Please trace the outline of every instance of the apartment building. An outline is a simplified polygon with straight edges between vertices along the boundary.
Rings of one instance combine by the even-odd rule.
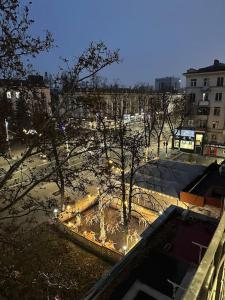
[[[18,101],[22,96],[27,104],[31,114],[34,114],[37,110],[47,114],[51,116],[51,98],[50,91],[49,87],[45,83],[43,77],[38,75],[29,75],[27,79],[20,80],[16,80],[10,79],[11,80],[4,79],[0,79],[0,94],[1,100],[4,96],[12,104],[12,108],[15,109]]]
[[[164,77],[162,78],[156,78],[155,81],[155,90],[158,91],[176,91],[180,90],[180,85],[181,81],[180,78],[174,77]]]
[[[51,100],[50,89],[45,83],[42,76],[35,75],[31,75],[26,79],[21,80],[7,79],[0,79],[0,146],[1,144],[0,150],[4,151],[6,142],[8,138],[6,134],[9,134],[9,139],[15,139],[16,135],[15,132],[20,126],[20,130],[23,128],[28,130],[41,125],[40,119],[44,121],[44,117],[52,114],[51,105]],[[18,105],[20,102],[20,108],[18,114]]]
[[[215,59],[213,64],[209,66],[197,69],[190,68],[184,75],[186,78],[186,117],[183,130],[183,134],[180,134],[179,138],[180,148],[192,152],[200,153],[217,157],[225,157],[225,64],[216,59]]]

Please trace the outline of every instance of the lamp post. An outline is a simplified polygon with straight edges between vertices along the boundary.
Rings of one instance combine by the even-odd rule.
[[[8,150],[9,158],[12,158],[10,144],[9,138],[9,134],[8,127],[9,123],[5,118],[5,122],[6,136],[6,141],[8,145]]]

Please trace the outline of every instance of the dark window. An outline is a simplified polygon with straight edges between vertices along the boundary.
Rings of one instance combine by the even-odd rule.
[[[190,101],[191,102],[195,102],[195,93],[191,93],[190,95],[189,93]]]
[[[207,126],[207,120],[199,120],[199,127],[205,129]]]
[[[197,79],[191,79],[191,86],[195,87],[197,83]]]
[[[203,83],[204,86],[208,86],[208,78],[204,78]]]
[[[212,136],[212,141],[216,141],[217,139],[217,137],[214,133]]]
[[[221,101],[222,99],[222,93],[216,93],[215,97],[215,101]]]
[[[220,107],[214,107],[214,115],[219,116],[220,114]]]
[[[223,84],[224,78],[222,77],[218,77],[217,80],[217,86],[223,86]]]
[[[209,115],[210,111],[210,108],[208,107],[198,107],[197,114],[200,115]]]

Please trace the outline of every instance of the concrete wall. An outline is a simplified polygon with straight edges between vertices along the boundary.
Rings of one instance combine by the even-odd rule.
[[[183,202],[198,206],[203,207],[206,205],[208,205],[219,208],[222,208],[222,204],[223,205],[221,200],[216,198],[205,196],[196,195],[191,193],[182,191],[181,193],[180,191],[180,201],[184,201]]]
[[[113,264],[116,263],[122,259],[123,255],[117,251],[109,249],[96,242],[91,241],[87,239],[81,235],[72,231],[64,224],[60,222],[58,222],[54,225],[54,229],[61,232],[66,238],[75,243],[79,245],[83,248],[87,250],[109,262]]]

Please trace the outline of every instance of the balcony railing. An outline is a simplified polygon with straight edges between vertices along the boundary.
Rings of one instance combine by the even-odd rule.
[[[199,106],[209,106],[209,100],[203,100],[205,101],[201,100],[199,102]]]
[[[196,272],[194,277],[185,294],[182,300],[221,300],[225,299],[225,211],[216,230],[209,246]]]

